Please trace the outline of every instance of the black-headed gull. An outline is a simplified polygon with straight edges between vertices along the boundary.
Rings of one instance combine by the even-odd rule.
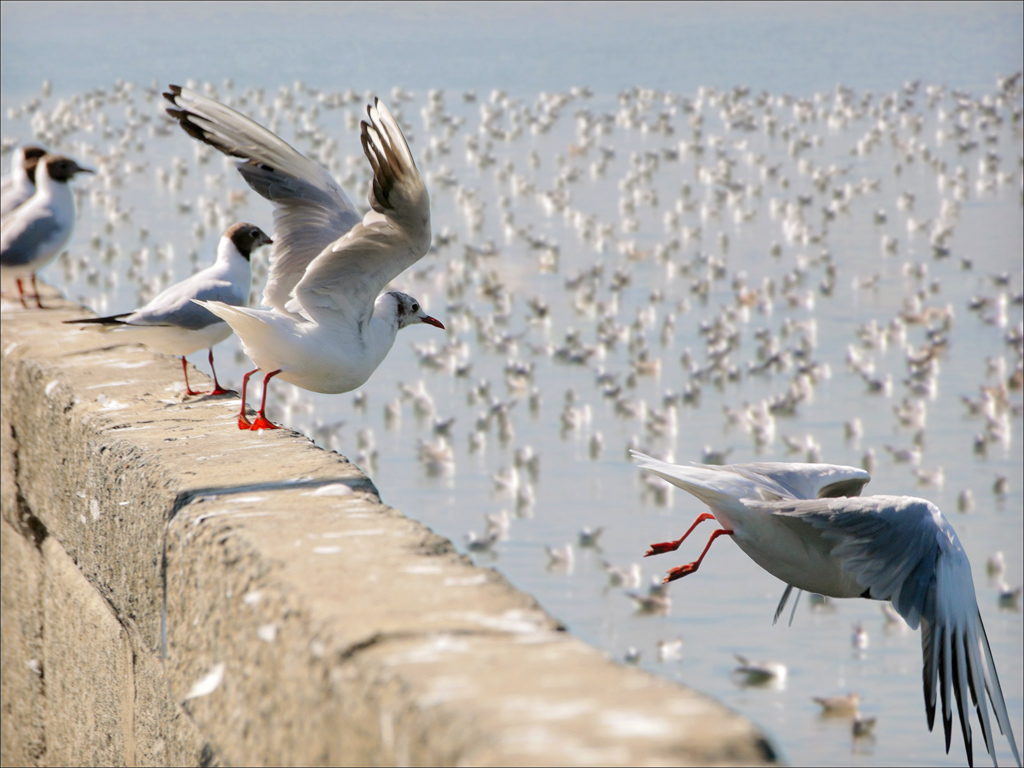
[[[396,291],[381,293],[386,285],[425,254],[431,241],[429,196],[403,133],[388,109],[378,100],[367,108],[368,120],[361,123],[361,143],[374,173],[369,195],[370,211],[361,220],[353,205],[327,171],[270,132],[230,108],[187,89],[172,85],[165,97],[178,108],[167,111],[192,136],[241,161],[237,167],[248,185],[275,204],[275,255],[263,297],[270,310],[236,308],[213,302],[204,305],[231,325],[257,368],[244,376],[239,427],[245,429],[275,428],[265,417],[267,384],[275,376],[308,390],[332,394],[350,391],[364,384],[391,349],[398,330],[417,322],[445,328],[439,321],[428,315],[414,298]],[[249,376],[260,370],[266,371],[262,406],[254,423],[245,416],[245,392]]]
[[[185,355],[209,347],[209,361],[214,380],[214,388],[209,394],[217,395],[227,393],[219,384],[213,362],[213,346],[228,338],[232,332],[229,324],[192,301],[196,299],[222,302],[227,305],[244,306],[248,305],[252,282],[251,255],[256,248],[273,242],[259,227],[246,223],[236,223],[227,229],[220,239],[214,264],[167,288],[142,307],[130,312],[99,318],[88,318],[64,322],[79,324],[98,324],[125,343],[142,343],[160,352],[181,356],[187,395],[204,394],[192,390],[188,381]]]
[[[734,654],[738,665],[733,671],[740,676],[745,686],[769,686],[784,687],[788,674],[788,669],[783,663],[772,661],[752,661],[742,655]]]
[[[911,628],[922,628],[924,696],[930,730],[934,725],[937,688],[941,698],[947,753],[952,729],[952,697],[956,698],[968,762],[974,765],[968,703],[976,707],[987,751],[996,759],[986,691],[1000,729],[1007,738],[1018,766],[1021,762],[976,598],[970,564],[953,528],[935,505],[923,499],[904,496],[857,496],[870,477],[860,469],[822,464],[673,465],[633,451],[639,466],[699,498],[714,514],[702,514],[680,540],[653,545],[648,555],[674,550],[702,519],[715,519],[724,527],[715,531],[697,562],[670,570],[665,582],[693,573],[715,538],[723,533],[732,536],[740,548],[760,566],[789,585],[776,617],[792,587],[836,598],[857,597],[890,601]]]
[[[9,175],[5,175],[0,185],[0,215],[5,215],[29,199],[35,193],[35,170],[40,159],[46,154],[46,150],[38,146],[32,145],[25,145],[16,149],[12,155]]]
[[[0,268],[5,279],[10,275],[16,278],[21,301],[24,306],[23,276],[31,275],[34,291],[36,287],[35,273],[43,268],[59,254],[73,234],[76,221],[76,208],[74,195],[69,185],[70,180],[78,173],[94,173],[91,169],[80,167],[75,160],[60,155],[45,155],[39,162],[35,174],[36,190],[28,200],[3,217],[0,223]],[[36,289],[37,306],[43,307]]]

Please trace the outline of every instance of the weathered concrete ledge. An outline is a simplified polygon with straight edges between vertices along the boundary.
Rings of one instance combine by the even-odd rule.
[[[106,337],[59,325],[83,310],[49,297],[52,310],[28,311],[5,301],[2,316],[2,751],[4,764],[335,764],[610,765],[750,763],[771,761],[773,749],[753,724],[706,697],[633,668],[618,665],[562,630],[558,623],[493,570],[476,567],[442,538],[380,502],[374,485],[350,462],[293,432],[239,433],[235,398],[180,398],[178,361],[134,347],[106,347]]]

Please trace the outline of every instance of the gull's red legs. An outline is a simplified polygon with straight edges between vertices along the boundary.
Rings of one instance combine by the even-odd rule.
[[[25,293],[22,278],[18,277],[16,281],[18,292],[20,302],[23,308],[27,308],[27,305],[25,301]]]
[[[187,366],[186,357],[183,355],[181,358],[184,375],[186,386],[186,394],[189,396],[193,396],[205,393],[197,392],[192,390],[189,384],[187,373]]]
[[[668,583],[693,573],[698,569],[703,559],[707,553],[715,539],[722,535],[734,535],[734,531],[722,528],[713,532],[708,541],[703,551],[696,561],[670,569],[662,583]]]
[[[241,407],[238,419],[238,428],[241,430],[249,430],[253,426],[246,416],[246,393],[248,381],[252,375],[261,369],[257,368],[249,372],[243,376],[243,382],[241,394]],[[264,396],[265,398],[265,389]]]
[[[16,282],[19,300],[24,309],[28,307],[25,300],[26,293],[23,282],[23,278],[17,276]],[[42,309],[46,308],[42,305],[36,284],[36,279],[34,274],[32,274],[31,278],[33,289],[35,293],[36,302],[38,308]]]
[[[280,427],[271,423],[265,416],[265,408],[268,390],[268,385],[271,378],[282,372],[282,369],[277,369],[265,375],[263,383],[263,392],[261,406],[256,419],[251,426],[251,430],[270,429],[276,429]],[[244,399],[243,401],[243,410],[244,408]],[[241,426],[241,418],[240,420],[240,428]]]
[[[213,351],[211,347],[209,350],[209,361],[214,380],[214,388],[208,393],[192,390],[189,384],[187,373],[186,357],[182,355],[182,363],[186,386],[186,391],[188,396],[194,396],[203,394],[218,395],[227,394],[232,391],[223,389],[219,384],[213,362]],[[246,426],[241,428],[249,428],[247,419]],[[244,415],[244,397],[243,399],[243,417]]]
[[[230,390],[223,389],[219,384],[213,362],[213,352],[212,347],[209,350],[209,362],[214,380],[214,389],[208,394],[215,395],[230,394]]]
[[[38,290],[36,279],[36,274],[32,272],[31,278],[32,288],[35,295],[36,302],[38,308],[43,309],[45,308],[41,301],[41,297]]]
[[[701,513],[695,520],[688,530],[684,533],[682,537],[674,541],[652,544],[646,553],[645,557],[672,551],[675,551],[700,523],[704,521],[715,519],[713,515],[709,513]]]

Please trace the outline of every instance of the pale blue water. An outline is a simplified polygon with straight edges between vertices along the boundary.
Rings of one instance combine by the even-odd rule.
[[[1022,288],[1021,134],[1009,121],[993,130],[1007,181],[989,192],[975,189],[981,152],[937,142],[938,112],[926,106],[925,85],[946,86],[938,105],[952,111],[951,89],[994,94],[996,77],[1022,68],[1022,4],[680,4],[475,6],[283,5],[53,5],[4,3],[1,14],[3,139],[28,139],[29,119],[7,111],[38,94],[43,78],[54,84],[45,106],[122,81],[139,84],[129,97],[137,112],[159,118],[163,106],[143,89],[196,78],[229,93],[265,87],[268,101],[293,83],[360,94],[354,105],[316,117],[362,174],[357,136],[342,117],[359,112],[367,92],[389,99],[396,85],[415,93],[403,110],[420,167],[428,177],[445,167],[486,204],[480,231],[471,230],[450,189],[432,184],[434,232],[450,229],[459,241],[423,259],[431,274],[401,279],[450,329],[446,335],[425,327],[405,330],[369,387],[366,413],[354,409],[352,396],[313,396],[276,383],[271,416],[352,457],[360,428],[373,428],[380,457],[370,472],[386,500],[462,545],[466,530],[482,531],[484,514],[515,505],[495,490],[489,474],[510,466],[515,449],[531,445],[542,458],[532,511],[512,522],[510,538],[476,560],[499,568],[578,633],[618,658],[635,645],[645,667],[706,691],[765,726],[787,758],[797,764],[963,764],[958,734],[947,758],[940,733],[927,734],[921,698],[919,636],[884,630],[876,603],[845,601],[830,614],[801,607],[792,628],[769,624],[781,587],[726,540],[717,542],[698,573],[672,587],[673,607],[667,616],[638,616],[621,589],[608,589],[600,562],[637,563],[649,543],[680,535],[702,506],[679,491],[662,507],[645,495],[624,448],[635,437],[646,450],[674,453],[676,461],[699,460],[704,445],[733,450],[730,460],[799,460],[781,438],[814,435],[824,461],[857,465],[868,446],[880,456],[868,492],[924,494],[947,512],[971,557],[979,599],[1018,739],[1022,738],[1024,632],[1020,612],[1000,611],[983,563],[996,548],[1006,551],[1008,582],[1019,586],[1024,568],[1021,416],[1012,416],[1011,439],[978,457],[970,447],[982,421],[968,416],[959,399],[995,382],[985,371],[988,357],[1016,358],[1003,339],[1022,314],[1011,302],[1006,327],[987,325],[965,307],[969,296],[999,294],[988,275],[1009,271],[1011,295]],[[640,85],[697,100],[699,89],[745,86],[778,99],[787,94],[831,104],[838,83],[878,100],[918,78],[924,81],[913,111],[923,116],[918,139],[953,170],[962,164],[971,182],[946,259],[933,259],[926,235],[907,232],[906,220],[936,218],[945,197],[923,160],[908,163],[888,142],[864,157],[849,150],[876,122],[870,115],[837,129],[816,118],[801,127],[821,144],[800,153],[817,167],[841,166],[844,180],[880,179],[879,191],[857,198],[830,224],[825,244],[785,244],[779,259],[768,256],[770,242],[783,240],[769,200],[814,196],[808,219],[816,225],[828,198],[816,190],[780,138],[723,129],[716,108],[705,101],[705,138],[718,137],[742,184],[763,184],[763,194],[743,200],[754,220],[737,225],[728,206],[716,220],[685,212],[682,224],[703,227],[704,236],[671,256],[678,265],[710,253],[728,267],[703,304],[689,291],[690,277],[670,276],[653,257],[627,260],[614,245],[598,254],[561,215],[547,215],[534,195],[515,196],[498,172],[507,162],[540,191],[551,189],[561,162],[582,172],[570,186],[572,207],[615,225],[615,236],[647,250],[668,240],[663,218],[688,183],[698,203],[714,199],[695,170],[713,165],[715,151],[662,164],[644,186],[658,191],[658,207],[637,205],[637,231],[622,232],[619,202],[633,153],[671,149],[692,137],[685,115],[675,113],[673,137],[618,125],[596,143],[616,150],[603,179],[588,173],[594,155],[571,159],[575,110],[617,113],[619,92]],[[557,363],[533,348],[562,342],[569,327],[595,342],[595,318],[573,311],[565,279],[598,263],[606,270],[596,298],[610,301],[609,279],[618,267],[629,271],[618,320],[628,325],[658,288],[666,294],[644,336],[663,364],[660,378],[641,378],[625,395],[659,409],[665,390],[680,391],[690,381],[679,361],[686,348],[703,365],[705,342],[697,328],[734,303],[730,280],[742,270],[750,287],[790,274],[798,260],[808,261],[802,293],[815,293],[814,308],[789,308],[777,297],[773,312],[740,323],[741,345],[732,357],[741,368],[756,360],[754,330],[816,319],[814,358],[832,370],[793,417],[778,419],[776,439],[759,452],[741,427],[729,426],[722,412],[786,391],[792,371],[703,389],[700,406],[679,408],[677,434],[661,439],[645,434],[642,420],[620,417],[595,383],[595,367]],[[119,191],[86,184],[73,271],[56,264],[43,275],[97,310],[127,310],[140,299],[129,266],[133,255],[151,249],[141,274],[155,285],[190,273],[192,248],[205,263],[220,225],[195,233],[196,215],[177,213],[176,203],[223,198],[244,185],[220,158],[199,167],[192,141],[176,130],[166,138],[143,131],[126,159],[149,164]],[[898,427],[891,411],[905,393],[903,352],[894,348],[872,354],[879,373],[894,375],[894,398],[871,397],[844,360],[860,326],[872,319],[884,324],[931,279],[939,282],[927,305],[953,305],[955,319],[928,418],[922,467],[946,469],[944,488],[919,487],[907,466],[888,463],[883,445],[909,446],[913,430]],[[496,165],[480,170],[465,157],[465,135],[479,136],[480,106],[498,88],[523,105],[584,85],[595,95],[572,100],[551,132],[493,144]],[[506,332],[524,335],[512,351],[489,348],[446,295],[466,244],[479,244],[494,240],[501,255],[482,261],[460,301],[475,315],[491,314],[493,304],[478,292],[482,273],[494,270],[513,298]],[[405,402],[399,428],[384,424],[383,407],[416,380],[431,393],[439,417],[453,417],[454,474],[430,477],[416,458],[416,442],[434,435]],[[466,440],[485,404],[468,400],[479,380],[490,381],[492,396],[513,400],[514,437],[504,445],[492,426],[483,453],[470,453]],[[90,123],[65,138],[64,150],[89,156],[107,151],[125,123],[125,102],[112,100],[89,110]],[[851,743],[848,721],[821,721],[810,698],[858,690],[865,714],[879,717],[876,741]],[[446,109],[466,119],[447,155],[426,156],[433,130],[419,116],[429,88],[444,88]],[[733,652],[787,663],[790,677],[784,690],[742,689],[731,676]],[[515,222],[560,244],[558,272],[538,275],[539,256],[521,241],[504,240],[500,197],[508,197]],[[464,341],[473,373],[465,380],[418,366],[412,345]],[[548,571],[543,546],[574,542],[583,525],[605,526],[601,553],[577,549],[573,572]],[[508,358],[533,365],[543,402],[537,414],[503,383]],[[568,435],[558,428],[564,393],[571,387],[592,412],[592,423]],[[696,556],[713,524],[675,554],[643,562],[645,579]],[[180,194],[159,186],[153,177],[177,157],[190,169]],[[229,341],[217,349],[223,379],[235,382],[248,365]],[[825,269],[812,261],[827,247],[839,271],[831,299],[816,291]],[[745,158],[762,153],[792,184],[765,183]],[[270,207],[252,194],[237,215],[270,229]],[[599,364],[624,380],[631,356],[621,342]],[[550,327],[531,326],[526,302],[538,295],[552,306]],[[682,661],[658,663],[655,642],[683,636]],[[104,192],[133,213],[107,233]],[[852,652],[850,630],[860,620],[872,634],[866,653]],[[121,253],[102,264],[87,245],[93,235]],[[864,420],[864,437],[845,442],[842,425],[856,415]],[[668,310],[676,311],[675,337],[662,345],[658,332]],[[973,514],[957,514],[956,498],[967,487],[978,501]],[[878,243],[883,233],[899,239],[899,254],[883,257]],[[996,473],[1009,476],[1010,492],[997,499],[990,490]],[[917,196],[913,212],[899,211],[895,197],[908,190]],[[600,458],[590,459],[587,441],[599,431],[605,443]],[[904,274],[905,261],[926,265],[926,281]],[[878,275],[877,290],[854,290],[853,280]],[[93,117],[107,113],[114,132],[106,140]],[[177,257],[157,259],[152,247],[172,243]],[[642,114],[651,121],[670,107],[657,100]],[[791,109],[775,106],[781,124],[794,121]],[[907,338],[919,347],[925,332],[911,326]],[[464,104],[461,93],[476,89],[479,103]],[[888,212],[885,225],[872,222],[878,207]],[[280,130],[290,140],[294,128],[284,116]],[[1008,748],[997,738],[1000,759],[1009,762]]]
[[[635,85],[687,93],[703,85],[807,94],[843,83],[864,90],[888,90],[915,78],[968,89],[991,85],[995,76],[1020,67],[1022,46],[1020,3],[679,3],[463,5],[455,3],[377,4],[270,3],[248,5],[245,10],[204,2],[145,5],[4,2],[2,12],[3,69],[0,80],[5,98],[34,90],[45,76],[68,93],[93,89],[120,79],[144,83],[193,77],[216,83],[229,76],[241,85],[274,86],[300,79],[319,87],[387,92],[397,83],[406,88],[507,89],[524,94],[585,84],[609,93]]]

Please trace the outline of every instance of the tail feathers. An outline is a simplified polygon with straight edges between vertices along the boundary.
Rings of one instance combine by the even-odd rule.
[[[128,312],[100,318],[86,318],[62,321],[65,324],[90,324],[113,325],[121,325],[125,324],[122,319],[132,314],[132,312]]]
[[[253,309],[226,304],[218,301],[207,301],[192,299],[193,302],[205,308],[218,317],[225,321],[244,342],[250,332],[258,332],[269,324],[268,317],[272,314],[264,310]]]
[[[632,455],[637,459],[639,468],[648,470],[675,486],[685,490],[712,508],[735,505],[739,498],[758,498],[756,484],[740,475],[704,466],[684,466],[667,463],[633,450]]]

